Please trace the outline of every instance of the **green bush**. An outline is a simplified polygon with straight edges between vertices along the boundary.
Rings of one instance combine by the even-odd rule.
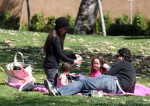
[[[134,17],[133,18],[133,25],[135,28],[134,27],[135,31],[134,30],[135,34],[138,34],[136,35],[140,34],[144,34],[144,32],[147,28],[147,24],[144,16],[140,13],[136,13]]]
[[[75,19],[70,15],[68,14],[64,17],[67,18],[72,28],[73,26],[74,28],[75,20]]]
[[[75,19],[70,15],[68,14],[64,17],[67,18],[69,22],[71,27],[68,33],[73,34],[74,32]]]
[[[146,35],[150,36],[150,19],[148,19],[146,20],[147,26],[147,27],[144,33],[144,35]]]
[[[128,16],[126,15],[122,15],[124,16],[121,16],[115,19],[114,22],[115,20],[114,24],[111,24],[111,25],[108,32],[110,35],[129,35],[130,33],[130,28],[131,26],[129,24],[130,21]]]
[[[126,15],[122,15],[124,16],[121,16],[115,19],[115,23],[119,25],[129,24],[130,21],[128,16]]]
[[[53,16],[49,17],[48,16],[48,20],[45,26],[44,31],[48,32],[53,29],[54,29],[55,25],[55,20],[57,19]]]
[[[43,31],[44,27],[45,27],[45,23],[43,15],[39,13],[37,13],[34,15],[33,16],[31,20],[31,30],[34,31]]]
[[[19,27],[19,19],[21,18],[12,16],[11,11],[9,10],[7,10],[1,13],[0,14],[0,26],[1,28],[10,29],[18,29]]]
[[[146,32],[147,27],[147,23],[143,15],[139,13],[137,13],[133,18],[133,25],[130,25],[130,20],[128,16],[124,15],[119,17],[115,19],[115,23],[111,25],[111,27],[109,31],[109,34],[112,35],[144,35],[145,30]]]
[[[97,18],[96,23],[96,33],[101,35],[102,33],[102,27],[101,23],[100,18]],[[106,26],[106,23],[105,24]]]
[[[23,23],[21,30],[24,31],[28,31],[29,29],[28,28],[28,24],[26,22],[24,25]]]
[[[112,26],[113,21],[109,13],[109,12],[105,14],[104,13],[104,18],[106,30],[108,33],[110,29],[111,24]],[[97,18],[96,25],[96,33],[98,34],[102,34],[102,24],[100,18]]]

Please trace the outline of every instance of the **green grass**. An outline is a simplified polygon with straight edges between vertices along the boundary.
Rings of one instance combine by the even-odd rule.
[[[150,96],[148,97],[123,96],[106,96],[102,98],[96,98],[80,96],[73,95],[71,96],[59,96],[55,97],[49,96],[44,93],[34,92],[25,92],[19,93],[17,89],[8,86],[5,81],[7,80],[5,73],[1,69],[0,74],[0,106],[34,106],[32,105],[39,106],[43,106],[41,105],[48,106],[65,106],[63,105],[70,106],[77,105],[84,106],[90,106],[92,105],[97,106],[101,105],[105,106],[109,105],[118,106],[122,105],[131,106],[141,106],[145,105],[149,106],[150,104]],[[106,37],[93,35],[69,35],[66,37],[65,44],[65,48],[67,52],[71,52],[80,53],[86,57],[88,57],[94,54],[104,55],[107,60],[113,60],[111,55],[114,55],[119,48],[124,47],[128,47],[133,53],[134,54],[138,56],[142,55],[149,56],[150,54],[150,38],[141,36],[136,37],[124,36],[113,36],[115,37],[110,36]],[[0,29],[0,65],[4,70],[6,65],[14,60],[14,55],[17,51],[21,51],[24,54],[26,63],[32,63],[33,65],[33,74],[38,82],[42,82],[45,77],[42,66],[43,60],[44,59],[40,52],[45,40],[47,36],[47,33],[27,32],[20,32]],[[145,74],[139,73],[140,74],[137,79],[137,82],[145,85],[149,87],[150,87],[150,79],[149,77],[150,73]],[[84,74],[88,75],[88,73],[87,68],[89,64],[89,60],[90,59],[86,58],[82,65],[80,70],[75,70],[74,72],[84,73]],[[114,61],[110,61],[111,65]]]

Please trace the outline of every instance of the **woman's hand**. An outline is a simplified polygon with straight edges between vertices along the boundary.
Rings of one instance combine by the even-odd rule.
[[[78,58],[74,60],[74,64],[78,65],[80,68],[80,66],[82,62],[81,58]]]
[[[75,53],[76,59],[77,59],[82,61],[83,59],[80,55],[76,54]]]

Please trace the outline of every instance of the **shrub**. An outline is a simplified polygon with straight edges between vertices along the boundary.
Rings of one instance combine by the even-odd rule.
[[[147,21],[146,19],[147,27],[145,31],[144,35],[146,35],[150,36],[150,19],[148,19]]]
[[[31,20],[31,30],[34,31],[43,31],[44,27],[45,27],[45,23],[43,15],[39,13],[37,13],[34,15],[33,16]]]
[[[119,25],[129,24],[130,21],[128,16],[126,15],[122,15],[124,16],[121,16],[115,19],[115,23]]]
[[[0,13],[0,25],[3,26],[5,22],[6,24],[7,21],[7,19],[8,21],[11,16],[11,11],[6,10],[6,11]]]
[[[100,18],[97,18],[96,23],[96,33],[101,35],[102,33],[102,27],[101,23]]]
[[[68,33],[73,34],[74,32],[75,19],[70,15],[68,14],[64,17],[67,18],[69,22],[71,27],[69,31],[68,32]]]
[[[28,31],[29,29],[28,28],[28,24],[26,22],[24,25],[23,23],[21,30],[24,31]]]
[[[0,27],[8,29],[15,29],[19,28],[19,17],[16,17],[12,16],[11,11],[9,10],[7,10],[3,12],[0,14]]]
[[[113,22],[111,17],[109,13],[109,12],[105,14],[104,16],[105,26],[106,28],[106,32],[109,32],[110,28],[110,26],[111,26]],[[102,24],[99,17],[98,19],[97,17],[96,26],[96,33],[98,34],[102,34]]]
[[[134,27],[135,31],[134,30],[135,34],[143,34],[144,32],[147,28],[147,26],[145,18],[141,13],[136,13],[134,17],[133,18],[133,25],[135,28]]]
[[[74,28],[75,20],[75,19],[70,15],[68,14],[64,17],[67,18],[72,28],[73,26]]]
[[[128,16],[126,15],[122,15],[124,16],[121,16],[117,18],[113,21],[115,21],[114,25],[113,23],[109,29],[109,34],[114,35],[128,35],[130,32],[130,28],[129,21],[130,21]]]
[[[45,26],[44,31],[48,32],[54,28],[55,26],[55,22],[56,18],[53,16],[49,17],[48,16],[48,20]]]

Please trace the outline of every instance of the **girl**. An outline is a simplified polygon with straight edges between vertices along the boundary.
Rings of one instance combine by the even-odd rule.
[[[60,69],[62,73],[58,76],[57,81],[57,87],[61,86],[66,85],[69,83],[67,76],[68,75],[70,74],[71,69],[71,65],[67,63],[63,63],[61,67],[60,68]]]
[[[107,65],[105,61],[101,56],[96,55],[92,57],[91,62],[91,67],[89,71],[90,75],[90,77],[95,77],[100,75],[108,71],[109,71],[110,67],[111,66]]]
[[[56,85],[57,81],[58,69],[60,60],[65,61],[63,62],[68,62],[74,64],[72,63],[79,65],[81,64],[81,59],[77,57],[81,57],[78,55],[73,54],[67,55],[65,55],[64,52],[64,43],[65,37],[69,27],[70,27],[70,25],[67,19],[63,17],[61,17],[56,19],[55,24],[56,25],[54,30],[51,32],[49,34],[45,42],[44,49],[44,50],[46,54],[43,66],[44,68],[44,70],[48,80],[52,83],[54,84],[52,85]]]

